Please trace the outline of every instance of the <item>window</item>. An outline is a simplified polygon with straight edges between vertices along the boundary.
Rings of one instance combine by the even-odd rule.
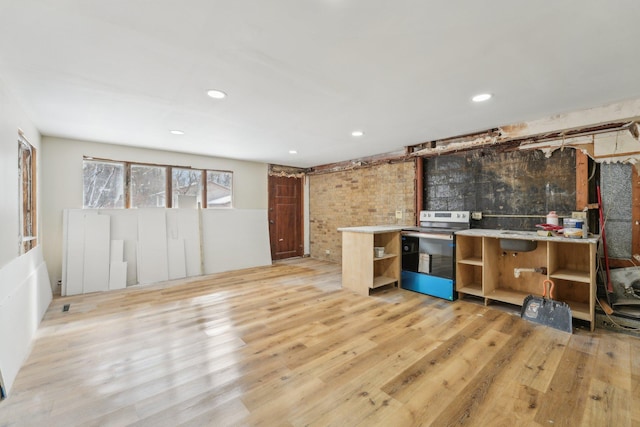
[[[189,169],[176,168],[172,168],[172,207],[184,207],[185,203],[189,205],[196,206],[200,205],[202,201],[202,171]],[[179,203],[183,201],[183,206]]]
[[[162,207],[166,207],[167,184],[166,179],[166,168],[159,166],[152,166],[131,164],[131,200],[130,207],[135,208]]]
[[[202,207],[229,208],[233,206],[232,195],[233,172],[197,169],[175,166],[134,163],[86,157],[83,162],[83,207],[92,209],[103,208],[137,208],[160,207]]]
[[[206,176],[207,207],[232,207],[232,172],[216,171],[207,171]]]
[[[124,208],[125,204],[124,189],[124,163],[103,161],[85,160],[83,163],[83,204],[84,208]]]
[[[23,254],[37,246],[36,199],[36,150],[19,132],[18,147],[18,159],[20,182],[21,187],[20,192],[19,216],[20,224],[20,238],[19,253]]]

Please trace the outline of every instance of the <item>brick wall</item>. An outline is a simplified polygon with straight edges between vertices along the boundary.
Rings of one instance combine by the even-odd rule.
[[[400,163],[386,164],[352,170],[314,175],[309,175],[310,195],[310,256],[341,263],[341,235],[336,228],[369,225],[415,225],[415,165],[413,161]],[[402,210],[402,219],[396,219],[396,210]]]

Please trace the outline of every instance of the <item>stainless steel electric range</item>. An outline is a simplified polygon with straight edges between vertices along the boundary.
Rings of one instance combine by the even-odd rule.
[[[420,227],[405,228],[401,233],[402,239],[402,267],[401,280],[402,288],[450,300],[456,299],[455,284],[455,232],[470,228],[470,211],[420,211]]]

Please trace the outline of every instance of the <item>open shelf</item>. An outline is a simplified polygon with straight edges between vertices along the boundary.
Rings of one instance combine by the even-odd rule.
[[[504,289],[498,289],[488,294],[484,295],[486,299],[504,302],[516,305],[522,306],[525,298],[529,295],[528,293]],[[589,304],[572,301],[562,301],[567,303],[571,310],[571,314],[573,318],[584,320],[591,322],[592,321]]]
[[[504,302],[511,304],[522,306],[525,298],[529,295],[531,295],[531,293],[519,291],[508,289],[496,289],[488,293],[483,296],[489,300],[494,300]]]
[[[470,283],[472,284],[467,284],[463,287],[457,289],[457,292],[469,295],[472,295],[481,297],[483,296],[482,287],[481,283]]]
[[[389,259],[397,257],[397,255],[395,254],[388,254],[384,253],[386,254],[381,257],[374,257],[374,262],[377,261],[386,260],[384,259]]]
[[[572,317],[575,318],[588,321],[591,321],[591,316],[589,306],[588,304],[571,301],[565,301],[570,306]]]
[[[559,279],[579,282],[590,283],[591,281],[589,272],[567,269],[560,269],[550,274],[549,277],[553,279]]]
[[[481,257],[469,257],[471,258],[467,258],[459,260],[457,261],[461,264],[472,265],[478,266],[482,266],[483,262]]]
[[[384,276],[378,276],[374,278],[371,288],[376,288],[380,287],[397,282],[399,280],[398,279],[390,277]]]

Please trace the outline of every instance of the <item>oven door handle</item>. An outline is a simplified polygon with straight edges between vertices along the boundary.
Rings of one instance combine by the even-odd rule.
[[[414,237],[423,239],[446,240],[453,240],[453,234],[428,233],[420,232],[416,232],[405,231],[401,232],[402,236]]]

